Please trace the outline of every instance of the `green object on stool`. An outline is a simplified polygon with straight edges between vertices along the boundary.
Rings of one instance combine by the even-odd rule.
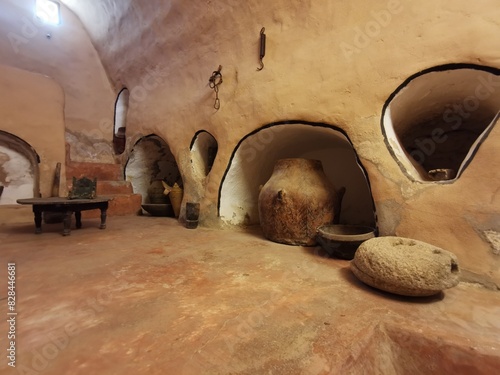
[[[96,198],[96,188],[97,180],[95,177],[93,181],[90,179],[85,177],[78,179],[75,177],[73,177],[73,185],[68,195],[68,199],[92,199]]]

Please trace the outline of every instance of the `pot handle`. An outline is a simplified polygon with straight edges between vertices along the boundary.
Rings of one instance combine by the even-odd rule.
[[[285,191],[282,189],[283,190],[279,190],[277,194],[277,199],[280,203],[281,202],[284,200],[285,195]]]

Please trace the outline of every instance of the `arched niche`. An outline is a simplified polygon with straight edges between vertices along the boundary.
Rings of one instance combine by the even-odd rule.
[[[135,143],[125,167],[125,179],[131,182],[134,193],[142,194],[142,203],[149,203],[148,198],[147,191],[152,181],[157,180],[164,180],[172,187],[176,182],[182,187],[182,178],[176,161],[168,145],[163,139],[153,134],[142,138]]]
[[[113,148],[114,152],[118,155],[123,153],[125,149],[126,143],[126,125],[127,115],[129,104],[129,91],[127,88],[123,88],[119,93],[116,100],[115,105],[114,119],[113,142]]]
[[[212,167],[216,157],[218,150],[218,141],[208,132],[203,130],[196,133],[192,141],[190,146],[191,154],[191,158],[194,165],[197,170],[201,172],[204,176],[208,175]]]
[[[39,197],[40,193],[39,181],[40,179],[39,166],[40,158],[34,149],[26,142],[20,138],[12,134],[0,130],[0,187],[1,192],[0,199],[0,205],[15,204],[17,199]]]
[[[454,64],[435,67],[418,73],[407,79],[389,98],[385,104],[382,116],[382,129],[389,149],[405,173],[413,180],[447,183],[456,180],[471,161],[477,150],[497,122],[500,99],[500,70],[481,66],[465,64]]]
[[[346,134],[334,127],[325,124],[296,121],[288,121],[271,124],[249,134],[240,141],[233,153],[219,191],[219,216],[226,224],[243,225],[259,224],[258,203],[259,188],[270,178],[276,161],[283,158],[304,158],[321,160],[325,173],[337,190],[346,187],[339,223],[376,226],[375,208],[367,175],[359,161],[352,145]]]

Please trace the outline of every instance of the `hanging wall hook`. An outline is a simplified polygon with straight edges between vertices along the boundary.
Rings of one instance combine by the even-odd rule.
[[[262,28],[260,32],[260,67],[256,69],[258,71],[262,70],[264,67],[263,59],[265,55],[266,47],[266,40],[265,27],[262,27]]]
[[[218,95],[219,87],[218,87],[222,82],[222,76],[221,71],[222,67],[223,66],[219,65],[218,70],[213,72],[210,78],[209,79],[209,87],[215,91],[216,95],[215,104],[214,102],[214,107],[217,111],[220,107],[220,101]]]

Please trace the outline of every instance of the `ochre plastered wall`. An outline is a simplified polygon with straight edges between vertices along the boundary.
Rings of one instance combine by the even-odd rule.
[[[57,82],[64,90],[65,104],[64,112],[66,129],[65,139],[70,144],[71,159],[75,161],[104,162],[111,163],[115,161],[112,150],[113,118],[115,95],[99,57],[86,31],[77,17],[62,3],[61,10],[62,24],[57,26],[43,24],[34,16],[35,0],[0,0],[0,63],[49,76]]]
[[[229,0],[188,2],[183,0],[161,1],[104,0],[97,2],[63,1],[78,14],[88,32],[116,91],[125,85],[131,92],[127,129],[127,150],[120,160],[125,163],[133,144],[143,135],[156,134],[165,140],[176,157],[186,182],[194,177],[189,162],[189,145],[194,134],[201,129],[209,131],[217,139],[219,150],[214,165],[204,184],[202,207],[205,217],[216,217],[219,187],[234,148],[244,136],[269,123],[287,120],[302,120],[338,126],[346,132],[368,173],[377,210],[381,234],[396,234],[426,241],[456,252],[464,269],[500,285],[500,259],[484,236],[484,230],[500,232],[500,156],[498,151],[500,129],[496,126],[459,180],[449,185],[424,184],[411,181],[402,171],[387,149],[381,129],[380,120],[384,103],[391,94],[407,77],[430,67],[450,63],[472,63],[500,68],[500,8],[497,0],[457,0],[387,1],[253,0],[236,2]],[[215,95],[208,85],[209,76],[222,64],[223,82],[220,87],[221,108],[217,112],[213,107]],[[259,33],[263,25],[266,29],[267,47],[263,70],[257,73]],[[81,108],[94,111],[91,101]]]
[[[491,278],[500,283],[500,259],[484,236],[483,230],[500,231],[500,156],[498,152],[500,129],[495,128],[460,179],[451,185],[422,184],[411,181],[402,171],[387,149],[380,126],[383,105],[392,92],[409,76],[429,67],[449,63],[469,63],[500,67],[499,41],[500,9],[495,0],[465,1],[426,0],[422,1],[300,1],[280,0],[271,2],[259,0],[234,3],[230,1],[173,2],[150,1],[146,3],[101,1],[97,26],[92,26],[96,10],[81,4],[74,4],[94,41],[115,86],[125,85],[131,90],[128,135],[156,133],[166,140],[179,161],[186,157],[189,143],[196,131],[204,129],[212,133],[219,143],[218,156],[206,182],[202,210],[216,216],[218,187],[235,146],[248,133],[272,122],[290,119],[312,121],[335,125],[346,131],[368,172],[377,209],[381,233],[402,235],[430,242],[456,252],[466,269]],[[223,82],[220,87],[221,108],[218,112],[213,109],[214,93],[208,86],[208,77],[222,64]],[[267,47],[263,70],[257,73],[259,33],[263,25],[266,29]],[[182,173],[190,174],[189,165],[179,162]]]
[[[39,169],[40,173],[40,179],[39,184],[42,197],[51,196],[52,186],[54,178],[55,169],[58,162],[62,163],[60,192],[61,196],[66,196],[65,172],[64,163],[65,159],[64,126],[64,94],[60,86],[50,78],[15,68],[0,65],[0,128],[4,131],[20,138],[30,145],[40,157]]]

